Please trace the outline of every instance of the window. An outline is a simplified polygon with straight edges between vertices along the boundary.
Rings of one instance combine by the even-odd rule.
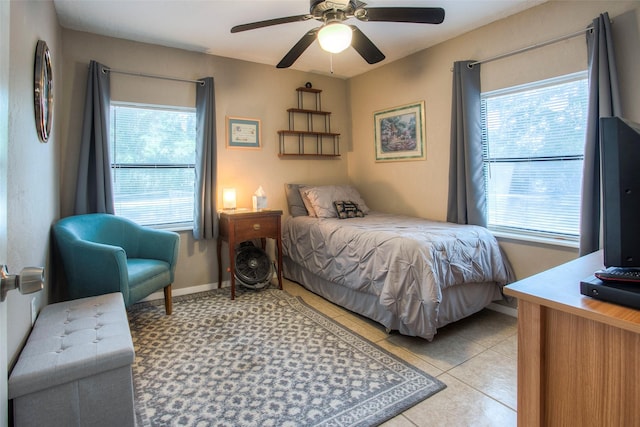
[[[494,231],[531,238],[546,238],[577,241],[579,237],[580,209],[583,162],[588,101],[588,84],[586,71],[553,79],[482,94],[481,110],[482,114],[485,189],[486,193],[488,227]]]
[[[112,174],[114,183],[114,195],[115,213],[143,225],[174,227],[189,226],[193,223],[194,204],[196,127],[195,109],[112,103],[111,108],[111,138],[110,145]]]

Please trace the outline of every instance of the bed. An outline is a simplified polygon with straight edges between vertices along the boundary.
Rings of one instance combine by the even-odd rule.
[[[388,330],[432,340],[438,328],[477,312],[494,301],[503,299],[502,287],[512,280],[511,269],[494,236],[485,228],[471,225],[461,225],[406,216],[371,211],[356,190],[349,185],[316,186],[285,184],[290,216],[285,219],[283,226],[283,275],[332,302],[376,321]]]

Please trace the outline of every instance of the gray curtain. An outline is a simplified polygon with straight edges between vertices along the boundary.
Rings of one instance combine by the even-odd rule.
[[[89,66],[81,140],[80,155],[78,169],[74,214],[101,213],[114,214],[113,194],[109,154],[110,81],[108,69],[92,59]]]
[[[447,221],[455,223],[486,226],[486,203],[484,185],[482,144],[481,107],[480,64],[471,65],[473,61],[459,61],[454,63],[453,80],[449,182]]]
[[[587,33],[589,88],[589,101],[583,174],[580,237],[580,255],[585,255],[600,249],[601,245],[600,233],[601,227],[601,183],[600,160],[600,131],[599,118],[620,115],[621,111],[618,84],[610,20],[607,12],[593,20],[593,30]]]
[[[215,202],[217,162],[214,81],[213,77],[201,79],[203,83],[196,83],[196,186],[193,234],[195,239],[216,239],[218,234],[218,221]]]

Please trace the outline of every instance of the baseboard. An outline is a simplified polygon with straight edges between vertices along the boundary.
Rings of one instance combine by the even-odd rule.
[[[178,296],[187,295],[212,290],[218,288],[217,283],[211,283],[184,288],[172,289],[172,296]],[[505,305],[494,303],[492,303],[486,308],[517,318],[517,308],[505,306]],[[164,295],[163,290],[150,295],[141,301],[147,301],[160,300],[164,299]],[[223,281],[222,287],[230,287],[230,281]]]
[[[200,292],[203,292],[219,288],[217,283],[210,283],[184,288],[172,288],[172,296],[179,296],[192,294]],[[160,291],[152,294],[140,301],[145,301],[164,300],[164,291]],[[230,282],[228,281],[222,281],[222,287],[230,287]]]
[[[217,283],[210,283],[208,284],[198,285],[185,288],[172,288],[172,296],[179,296],[192,294],[200,292],[203,292],[219,288]],[[141,300],[141,302],[159,300],[164,299],[164,291],[158,291]],[[226,280],[222,282],[222,287],[230,287],[230,280]],[[277,273],[274,265],[274,272],[272,277],[277,279]]]
[[[518,317],[517,312],[517,308],[507,306],[500,304],[495,303],[491,303],[490,305],[485,308],[487,308],[491,310],[499,312],[516,318]]]

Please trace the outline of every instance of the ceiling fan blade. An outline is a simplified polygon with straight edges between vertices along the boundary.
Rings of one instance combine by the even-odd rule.
[[[306,33],[291,49],[277,65],[277,68],[287,68],[291,66],[302,54],[315,40],[318,32],[318,28],[314,28]]]
[[[385,56],[363,32],[358,27],[351,25],[353,31],[352,40],[352,47],[370,64],[375,64],[385,59]]]
[[[300,15],[280,18],[272,19],[261,21],[245,24],[235,26],[231,28],[231,33],[235,33],[250,30],[281,24],[294,22],[305,21],[313,18],[312,15],[307,14],[305,15]]]
[[[439,24],[444,21],[445,12],[443,8],[431,7],[433,8],[405,7],[375,7],[371,8],[366,8],[358,10],[355,16],[362,21],[373,21],[396,22]]]

